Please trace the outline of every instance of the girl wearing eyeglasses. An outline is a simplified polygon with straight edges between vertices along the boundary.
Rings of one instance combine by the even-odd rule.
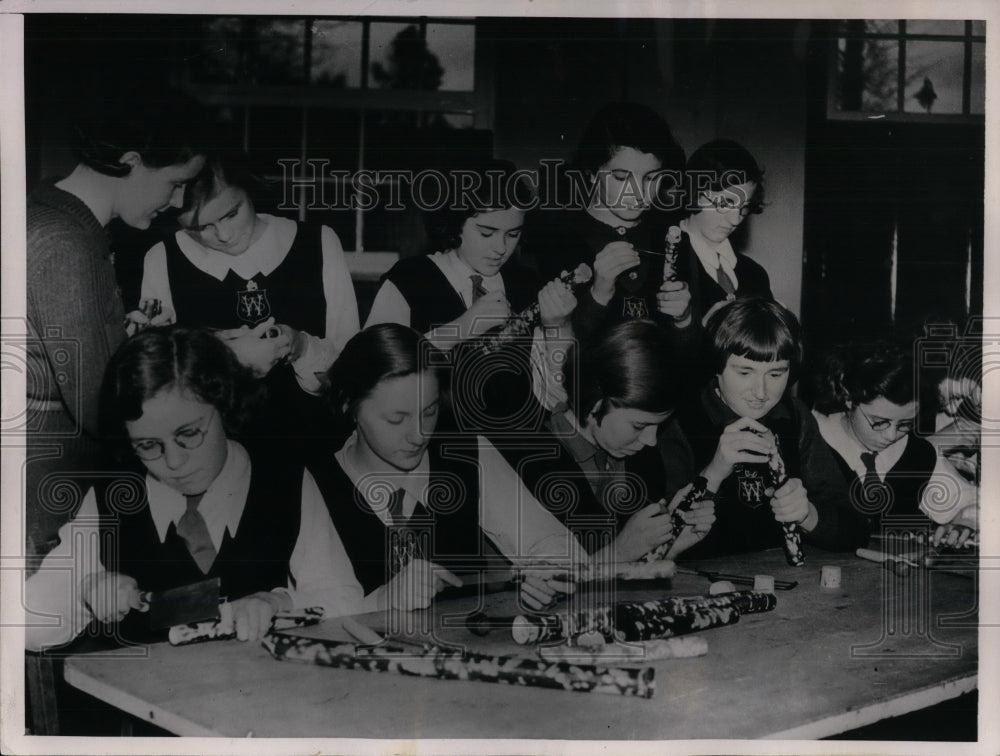
[[[764,268],[747,256],[735,252],[729,239],[748,216],[762,212],[764,194],[763,171],[749,151],[741,145],[731,140],[719,139],[703,145],[692,154],[685,167],[685,181],[687,201],[686,217],[677,224],[682,234],[678,259],[678,279],[688,283],[691,294],[691,310],[693,318],[700,323],[717,303],[741,297],[758,297],[773,299],[768,275]]]
[[[922,513],[939,525],[953,522],[966,532],[954,532],[964,542],[975,527],[978,492],[938,454],[932,444],[912,433],[918,407],[912,350],[892,342],[851,343],[830,351],[825,358],[817,382],[818,392],[813,412],[824,440],[834,452],[842,475],[849,485],[853,507],[868,517],[872,528],[877,529],[884,518]]]
[[[245,446],[231,437],[244,415],[250,379],[224,344],[206,332],[173,326],[146,330],[122,345],[106,369],[101,411],[109,439],[123,452],[124,468],[86,476],[80,482],[90,485],[74,519],[60,530],[61,542],[28,582],[28,609],[61,617],[60,626],[28,627],[27,647],[35,650],[72,641],[90,622],[120,623],[116,638],[155,639],[143,624],[141,591],[162,591],[218,576],[222,594],[231,602],[238,639],[259,640],[276,612],[322,605],[330,616],[356,612],[363,595],[313,479],[302,463],[276,446]]]

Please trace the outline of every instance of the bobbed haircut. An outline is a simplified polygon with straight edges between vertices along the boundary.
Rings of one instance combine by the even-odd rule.
[[[582,426],[592,411],[599,422],[611,409],[622,408],[636,409],[658,414],[674,410],[677,390],[670,339],[660,327],[649,321],[627,321],[601,331],[581,348],[578,342],[571,350],[564,367],[564,382],[570,406]]]
[[[816,408],[826,414],[847,410],[855,404],[866,404],[882,396],[895,405],[905,405],[918,399],[914,377],[913,350],[894,340],[844,343],[830,350],[824,357],[816,382]]]
[[[431,251],[448,251],[460,248],[462,230],[468,219],[486,212],[516,208],[525,210],[531,207],[534,197],[532,187],[524,176],[518,174],[516,166],[512,162],[503,160],[488,160],[454,168],[441,174],[444,178],[440,185],[443,191],[439,201],[434,203],[436,208],[425,213],[424,220]]]
[[[758,214],[762,212],[764,204],[763,170],[749,151],[738,142],[727,139],[718,139],[704,144],[692,153],[684,168],[687,207],[689,214],[696,214],[702,210],[698,203],[698,193],[707,190],[718,192],[743,183],[752,183],[756,186],[752,195],[746,199],[751,213]]]
[[[248,407],[256,393],[256,385],[249,371],[241,365],[228,347],[208,331],[178,326],[168,326],[159,328],[147,328],[124,342],[112,357],[105,371],[100,401],[102,433],[117,453],[130,452],[125,422],[141,418],[144,403],[162,392],[176,389],[216,408],[220,413],[227,435],[236,435],[244,424]]]
[[[412,329],[395,323],[384,323],[364,329],[351,338],[327,373],[325,396],[328,406],[342,419],[353,423],[358,406],[369,396],[382,381],[423,372],[439,373],[438,366],[444,364],[444,356],[425,337]]]
[[[228,187],[245,191],[250,200],[269,185],[263,173],[255,168],[248,153],[237,147],[215,147],[206,153],[206,162],[201,171],[186,187],[184,202],[179,214],[186,220],[184,225],[197,226],[200,222],[199,214],[203,206],[218,196]]]
[[[758,297],[734,299],[711,314],[705,325],[713,369],[717,374],[723,371],[730,356],[737,356],[759,362],[789,361],[790,383],[796,377],[802,361],[801,327],[798,320],[792,312],[775,302]]]
[[[154,91],[147,91],[148,86],[142,89],[137,88],[114,97],[91,103],[86,115],[76,119],[71,132],[71,145],[78,161],[101,174],[120,178],[129,175],[130,166],[119,161],[124,153],[137,151],[146,167],[157,169],[186,163],[203,152],[205,112],[193,99],[176,90],[158,88]]]
[[[669,125],[660,114],[645,105],[629,102],[613,102],[604,106],[595,113],[586,127],[575,152],[571,164],[573,169],[593,174],[606,164],[619,148],[630,147],[642,153],[651,154],[658,158],[664,170],[682,171],[684,166],[684,152],[672,135]]]

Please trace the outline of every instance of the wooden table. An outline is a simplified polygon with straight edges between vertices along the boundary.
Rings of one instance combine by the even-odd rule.
[[[67,659],[66,678],[70,684],[136,716],[177,734],[274,737],[611,739],[820,738],[938,703],[976,688],[978,667],[976,581],[967,577],[922,571],[904,583],[872,562],[812,550],[805,568],[788,568],[779,552],[718,560],[698,567],[799,580],[797,589],[777,592],[777,609],[768,613],[744,616],[737,624],[703,632],[710,650],[706,657],[655,662],[657,695],[648,700],[472,682],[432,680],[275,661],[263,647],[231,641],[179,647],[153,645],[145,658],[135,659],[135,650]],[[463,627],[438,629],[439,638],[463,642],[484,653],[531,653],[498,631],[478,639]],[[656,591],[622,592],[621,597],[706,594],[707,579],[680,574]],[[486,595],[485,610],[496,615],[516,613],[512,593]],[[438,624],[444,614],[463,614],[478,605],[476,597],[440,603],[433,612]],[[820,566],[826,564],[842,567],[842,588],[820,589]],[[335,619],[312,630],[321,637],[346,638]],[[368,615],[357,619],[380,629],[384,616]]]

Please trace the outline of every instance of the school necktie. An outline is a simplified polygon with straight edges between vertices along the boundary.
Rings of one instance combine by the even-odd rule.
[[[217,553],[212,541],[205,521],[198,508],[204,493],[192,496],[186,496],[187,504],[187,509],[178,522],[176,528],[177,534],[184,540],[191,555],[202,572],[207,574],[215,560]]]
[[[735,295],[736,288],[732,280],[722,267],[721,257],[720,255],[718,262],[718,266],[716,270],[716,280],[726,294],[727,298],[731,298]]]
[[[884,485],[881,480],[875,468],[875,462],[876,452],[863,452],[860,456],[865,468],[865,474],[862,483],[866,496],[870,501],[875,497]]]
[[[389,501],[388,508],[389,522],[393,525],[405,525],[407,520],[403,515],[403,509],[404,489],[398,488],[393,491]]]
[[[472,282],[472,302],[474,303],[484,296],[488,293],[482,285],[483,279],[482,275],[471,275],[470,278]]]

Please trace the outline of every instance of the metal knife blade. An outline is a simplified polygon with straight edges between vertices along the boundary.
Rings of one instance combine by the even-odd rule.
[[[156,592],[146,592],[142,594],[143,599],[149,606],[148,612],[150,628],[159,629],[216,619],[220,618],[219,604],[220,594],[220,579],[216,577],[179,587]]]

